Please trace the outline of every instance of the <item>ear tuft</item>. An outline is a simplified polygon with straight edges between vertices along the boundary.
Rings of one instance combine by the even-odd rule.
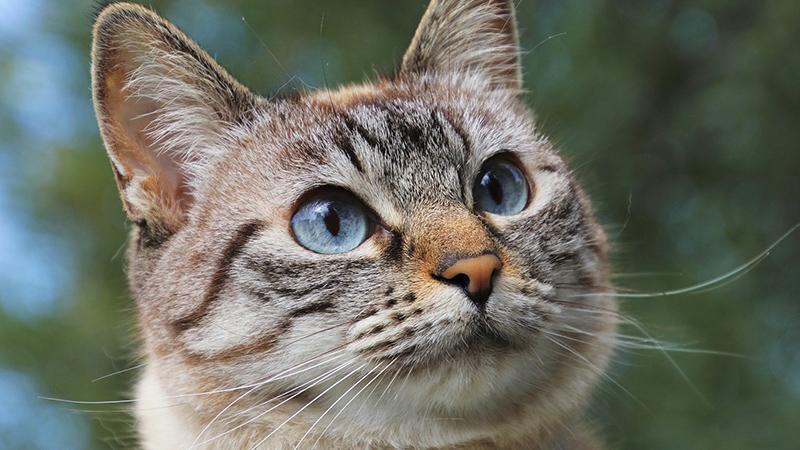
[[[432,0],[403,59],[401,71],[407,74],[462,72],[474,73],[485,77],[495,89],[505,89],[518,93],[522,91],[522,78],[514,7],[512,0]]]
[[[234,79],[204,51],[178,29],[146,8],[128,3],[112,3],[99,11],[94,28],[92,56],[93,65],[92,76],[94,104],[102,135],[111,160],[123,202],[130,218],[135,221],[143,220],[174,232],[183,222],[199,180],[210,163],[223,155],[226,131],[249,120],[257,101],[256,97]]]

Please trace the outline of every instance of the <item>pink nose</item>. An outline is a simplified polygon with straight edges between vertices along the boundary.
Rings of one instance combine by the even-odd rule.
[[[459,259],[442,271],[438,276],[449,283],[456,285],[462,288],[470,299],[478,306],[482,308],[490,296],[492,289],[492,282],[495,272],[501,268],[502,264],[499,258],[493,254],[486,254],[479,256]]]

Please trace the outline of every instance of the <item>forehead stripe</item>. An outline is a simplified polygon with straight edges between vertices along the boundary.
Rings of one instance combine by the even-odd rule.
[[[461,125],[461,124],[454,120],[454,119],[448,111],[443,110],[439,112],[443,121],[449,128],[453,130],[455,134],[459,137],[463,148],[465,158],[469,156],[472,153],[471,148],[470,141],[467,134]]]
[[[368,145],[374,148],[378,146],[380,140],[377,138],[361,124],[356,121],[350,114],[342,113],[342,118],[346,127],[351,135],[357,135],[367,142]]]
[[[343,118],[346,128],[341,134],[337,133],[334,137],[335,144],[348,158],[355,168],[360,172],[364,172],[363,166],[357,155],[353,144],[353,140],[356,135],[360,135],[365,141],[369,142],[361,131],[361,127],[355,123],[351,117],[344,115]]]

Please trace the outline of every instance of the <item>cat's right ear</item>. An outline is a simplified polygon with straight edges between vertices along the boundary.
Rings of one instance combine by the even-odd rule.
[[[177,28],[146,8],[129,3],[113,3],[100,11],[94,26],[92,54],[92,81],[94,105],[102,136],[110,158],[124,206],[131,220],[145,223],[168,233],[175,232],[185,221],[187,211],[194,198],[194,192],[209,162],[224,155],[226,131],[249,120],[258,98],[235,80],[203,50]]]

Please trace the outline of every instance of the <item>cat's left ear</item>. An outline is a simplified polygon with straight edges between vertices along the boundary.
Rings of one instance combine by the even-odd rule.
[[[408,74],[470,72],[485,77],[494,88],[505,89],[517,93],[522,92],[522,74],[520,62],[518,38],[513,0],[432,0],[403,59],[401,73]]]

